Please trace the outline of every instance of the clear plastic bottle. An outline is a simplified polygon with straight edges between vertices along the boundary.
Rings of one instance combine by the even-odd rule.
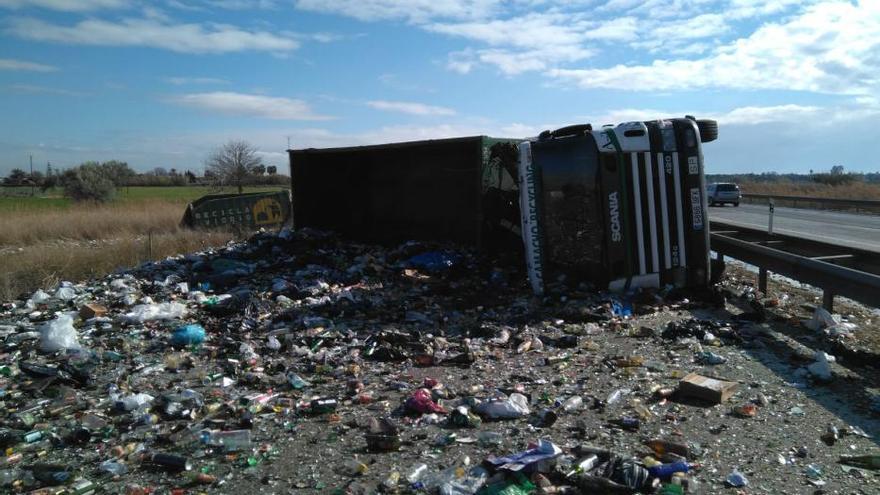
[[[344,470],[346,475],[353,476],[357,476],[361,475],[366,474],[368,470],[368,466],[362,462],[357,459],[353,459],[346,462],[344,466]]]
[[[406,478],[409,483],[415,483],[419,481],[426,475],[428,470],[428,466],[424,463],[420,463],[413,466],[408,472]]]
[[[400,473],[397,471],[393,471],[383,480],[382,485],[383,490],[387,493],[396,491],[401,477]]]
[[[21,471],[17,469],[4,469],[0,471],[0,487],[7,487],[12,485],[21,475]]]
[[[489,476],[488,472],[480,466],[476,466],[465,472],[460,468],[451,473],[443,472],[446,474],[439,484],[438,491],[440,495],[472,495],[478,492],[485,483]]]
[[[565,400],[562,405],[563,410],[570,413],[578,410],[582,407],[583,403],[582,397],[578,396],[572,396]]]
[[[476,436],[480,444],[485,446],[496,445],[501,445],[504,437],[500,432],[490,431],[482,431]]]
[[[227,451],[236,451],[247,450],[252,447],[251,434],[251,430],[213,431],[209,430],[202,433],[202,442],[208,445],[220,447]]]

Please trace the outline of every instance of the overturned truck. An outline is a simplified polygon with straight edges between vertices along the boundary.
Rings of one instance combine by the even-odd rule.
[[[543,293],[545,279],[561,272],[613,290],[650,286],[701,286],[710,283],[709,236],[701,144],[717,138],[717,123],[689,117],[629,123],[595,129],[587,123],[544,132],[534,139],[500,139],[481,136],[342,148],[289,150],[292,182],[294,226],[333,230],[352,239],[384,243],[412,240],[446,240],[471,244],[487,250],[522,249],[534,292]]]

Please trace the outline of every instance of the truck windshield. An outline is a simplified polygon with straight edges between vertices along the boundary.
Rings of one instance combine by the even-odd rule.
[[[604,225],[601,213],[600,191],[597,186],[599,155],[594,138],[588,134],[574,140],[537,142],[533,146],[533,160],[540,165],[543,196],[543,221],[547,259],[553,265],[584,268],[591,272],[602,268],[604,237]]]

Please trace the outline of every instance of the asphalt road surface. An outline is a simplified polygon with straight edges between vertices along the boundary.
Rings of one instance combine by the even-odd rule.
[[[880,215],[852,214],[817,210],[776,207],[774,217],[774,232],[805,237],[817,240],[880,252]],[[710,207],[709,218],[713,220],[734,223],[747,227],[766,229],[768,225],[768,207],[764,205],[742,204],[738,207],[726,206]]]

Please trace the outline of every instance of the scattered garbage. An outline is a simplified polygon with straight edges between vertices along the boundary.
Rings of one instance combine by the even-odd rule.
[[[274,492],[313,491],[317,493],[424,493],[452,495],[694,493],[701,484],[747,486],[745,475],[727,470],[761,448],[774,468],[788,469],[786,483],[832,483],[847,475],[822,456],[848,452],[837,467],[870,473],[879,466],[868,431],[824,417],[801,391],[821,383],[834,356],[802,352],[791,369],[801,371],[782,382],[773,375],[760,375],[747,348],[765,345],[752,323],[692,317],[685,309],[704,307],[672,291],[638,290],[616,299],[577,282],[545,280],[545,299],[534,298],[520,269],[457,247],[412,242],[390,247],[353,244],[321,231],[261,233],[247,242],[150,263],[103,279],[37,292],[0,307],[0,491],[16,493],[250,493],[257,482]],[[809,441],[763,442],[763,437],[810,424],[828,425],[817,448]],[[782,483],[752,462],[747,473],[753,485],[770,491]],[[722,370],[731,380],[706,375],[708,370]]]

